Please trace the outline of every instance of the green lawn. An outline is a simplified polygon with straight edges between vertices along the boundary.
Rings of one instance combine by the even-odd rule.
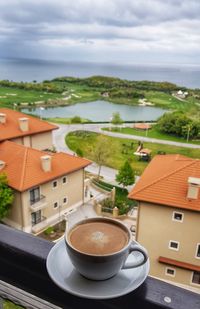
[[[31,103],[39,101],[45,101],[45,102],[49,99],[55,99],[63,97],[61,94],[55,93],[49,93],[41,91],[27,90],[15,88],[4,87],[0,87],[0,104],[1,106],[5,106],[13,108],[13,103]]]
[[[48,100],[53,100],[56,106],[58,103],[64,105],[68,105],[77,103],[81,102],[85,102],[94,101],[100,98],[99,93],[85,89],[83,87],[70,87],[64,94],[58,93],[49,93],[44,91],[28,90],[16,88],[4,87],[0,87],[0,106],[13,108],[15,103],[24,107],[29,106],[37,106],[37,104],[44,105],[44,106],[49,104]],[[65,98],[65,100],[60,100]]]
[[[147,131],[143,130],[137,130],[133,128],[129,127],[123,128],[119,128],[115,127],[111,129],[111,131],[120,133],[134,135],[139,136],[152,138],[166,140],[178,142],[187,143],[186,139],[159,132],[154,125],[152,128]],[[189,140],[189,143],[200,144],[200,141],[195,141]],[[110,131],[110,128],[105,128],[102,130],[109,131]]]
[[[70,120],[73,118],[63,118],[57,117],[55,118],[43,118],[43,120],[47,120],[45,121],[61,124],[70,124],[74,123]],[[88,122],[89,121],[90,123],[90,120],[83,118],[81,118],[81,123],[83,123],[83,124]]]
[[[106,165],[113,168],[118,169],[124,164],[124,161],[128,159],[131,164],[132,168],[135,170],[136,174],[140,175],[148,164],[147,162],[139,161],[137,156],[133,155],[138,146],[138,141],[127,139],[123,139],[106,136],[109,141],[111,153],[107,160]],[[66,142],[69,148],[76,152],[77,148],[82,149],[84,157],[93,160],[93,151],[99,138],[100,134],[95,133],[91,132],[79,131],[74,132],[70,132],[66,137]],[[151,150],[152,151],[151,155],[154,156],[160,151],[166,152],[166,154],[181,154],[189,157],[196,158],[200,158],[200,149],[193,149],[168,145],[164,145],[153,143],[147,143],[143,143],[143,147]]]

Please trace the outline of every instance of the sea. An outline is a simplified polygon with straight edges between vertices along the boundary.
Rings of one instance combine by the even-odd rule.
[[[87,77],[97,75],[116,77],[123,79],[135,81],[139,81],[143,80],[163,82],[165,81],[173,83],[181,87],[193,88],[200,88],[200,65],[170,65],[140,64],[103,63],[74,61],[61,61],[51,60],[29,59],[9,59],[0,59],[0,80],[4,80],[30,82],[35,81],[40,82],[44,80],[50,80],[56,77],[66,76],[81,77]]]

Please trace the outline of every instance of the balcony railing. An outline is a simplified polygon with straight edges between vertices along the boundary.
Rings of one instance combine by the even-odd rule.
[[[119,309],[123,308],[128,309],[138,308],[151,309],[163,308],[168,309],[200,309],[200,295],[154,278],[148,277],[142,285],[134,291],[124,296],[118,298],[107,300],[95,300],[80,298],[72,295],[62,290],[54,284],[48,275],[46,268],[46,259],[49,252],[53,245],[53,243],[21,231],[15,230],[0,224],[0,297],[7,298],[28,308],[62,308],[75,309],[84,308],[107,309]]]
[[[31,210],[36,211],[41,209],[47,207],[46,196],[42,195],[39,195],[41,196],[36,199],[32,200],[30,200],[30,204]]]
[[[47,226],[47,218],[45,216],[41,216],[41,217],[32,227],[32,231],[33,233],[37,233],[43,229]]]

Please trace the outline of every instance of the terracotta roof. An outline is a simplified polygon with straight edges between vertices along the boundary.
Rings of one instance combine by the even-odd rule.
[[[58,128],[57,126],[41,120],[37,118],[24,114],[20,112],[16,111],[6,108],[0,108],[0,113],[5,114],[6,116],[6,120],[5,124],[0,123],[0,141],[2,141],[22,136],[30,135],[38,133],[50,131]],[[21,131],[19,125],[18,119],[20,118],[24,118],[24,117],[29,119],[29,130],[26,132]]]
[[[162,263],[163,263],[179,267],[185,269],[196,271],[200,271],[200,266],[188,263],[185,262],[179,261],[172,259],[160,256],[158,259],[159,262]]]
[[[200,211],[200,191],[197,199],[187,199],[188,182],[188,178],[191,177],[200,178],[200,159],[193,159],[180,155],[156,155],[153,159],[149,164],[143,173],[141,177],[132,190],[129,195],[129,199],[134,199],[140,201],[145,201],[151,203],[176,207],[188,209],[198,211]]]
[[[44,172],[41,166],[41,156],[47,155],[46,152],[23,146],[10,141],[7,141],[0,143],[0,160],[4,161],[6,164],[4,168],[0,170],[0,173],[6,173],[9,181],[9,186],[19,191],[24,191],[30,188],[40,184],[45,183],[56,178],[86,167],[92,162],[89,160],[71,155],[63,153],[57,153],[51,154],[51,163],[52,168],[50,172]]]
[[[137,129],[144,130],[150,129],[151,127],[152,126],[146,123],[135,123],[133,127]]]

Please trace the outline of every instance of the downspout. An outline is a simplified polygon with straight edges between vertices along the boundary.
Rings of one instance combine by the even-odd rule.
[[[21,211],[21,219],[22,227],[22,231],[24,231],[25,225],[24,211],[23,208],[23,201],[22,196],[23,192],[20,192],[20,197]]]

